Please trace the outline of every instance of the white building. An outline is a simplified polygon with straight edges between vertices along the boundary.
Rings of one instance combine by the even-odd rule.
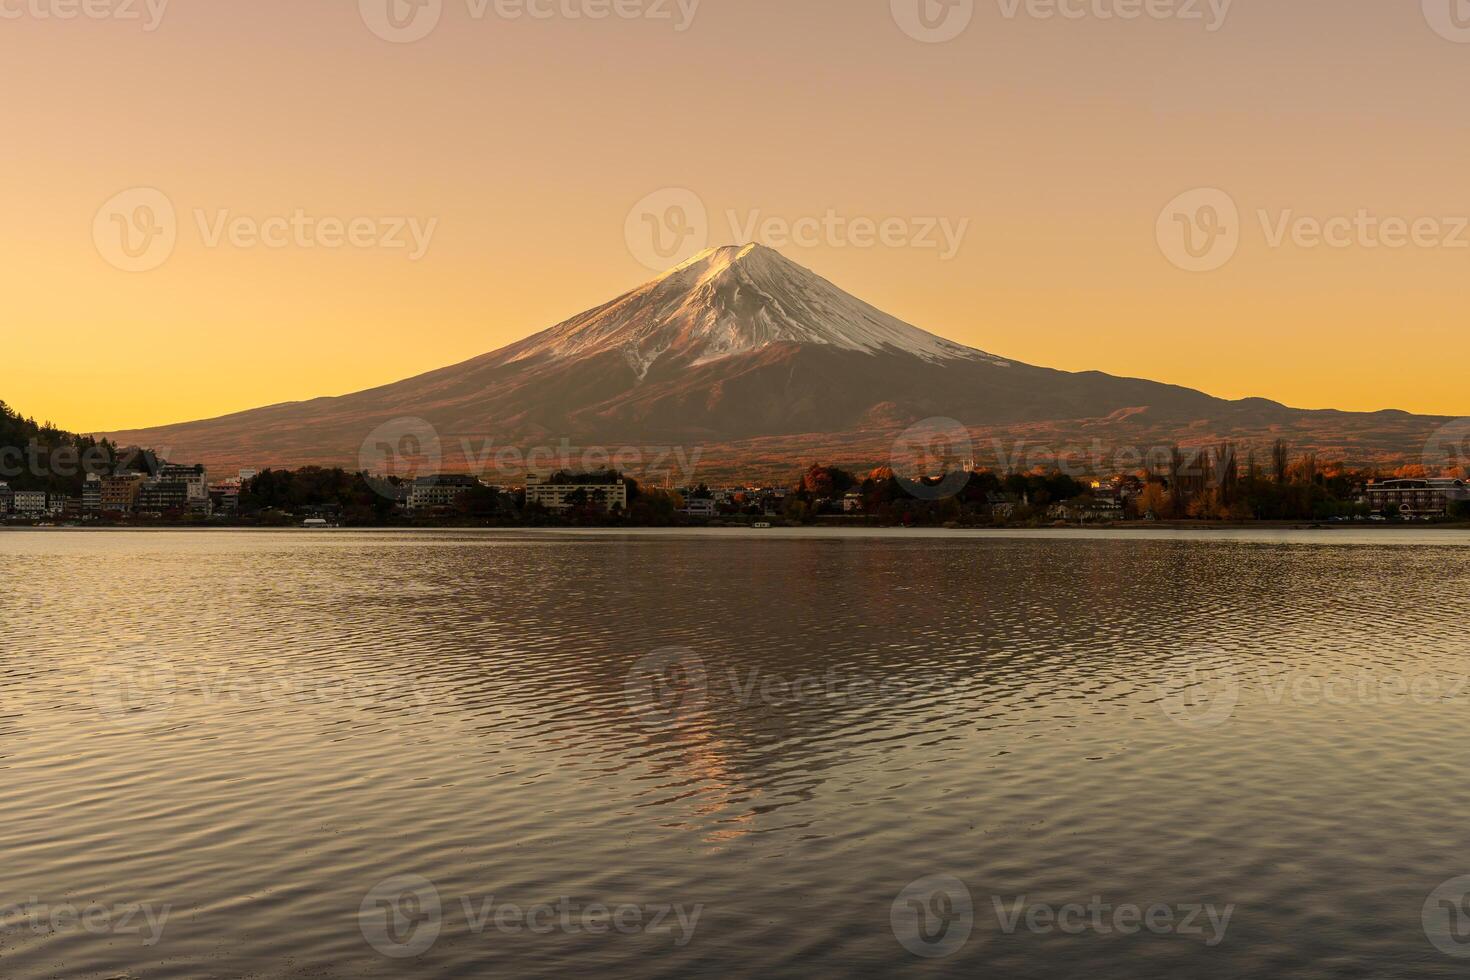
[[[716,503],[713,498],[703,497],[691,497],[686,499],[684,511],[688,516],[709,518],[716,515]]]
[[[584,478],[573,476],[546,477],[535,473],[528,473],[526,481],[526,505],[538,504],[551,511],[563,511],[571,508],[580,499],[589,504],[609,511],[627,508],[627,489],[624,481],[608,482],[574,482]],[[547,482],[554,478],[558,482]]]
[[[417,478],[409,491],[406,506],[409,511],[417,511],[451,507],[466,493],[483,485],[477,478],[469,476],[430,476]]]
[[[12,506],[14,512],[21,515],[38,517],[48,514],[48,502],[47,493],[43,491],[18,490],[14,492]]]
[[[1367,498],[1374,512],[1414,516],[1434,516],[1444,514],[1451,503],[1470,500],[1470,493],[1464,481],[1450,478],[1393,479],[1369,484],[1366,490]]]

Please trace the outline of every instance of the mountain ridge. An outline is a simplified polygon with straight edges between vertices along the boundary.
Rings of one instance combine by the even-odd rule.
[[[1091,371],[1067,372],[1025,364],[939,337],[875,308],[766,246],[746,244],[712,248],[607,302],[485,355],[363,391],[271,405],[204,420],[107,434],[117,442],[170,447],[175,456],[220,465],[356,465],[373,433],[395,420],[421,421],[447,444],[445,466],[456,465],[455,446],[466,441],[525,446],[567,440],[587,445],[698,444],[734,472],[755,446],[778,443],[804,459],[803,444],[846,462],[866,462],[882,439],[926,418],[953,420],[979,437],[1093,439],[1104,433],[1113,441],[1294,438],[1300,446],[1362,463],[1410,457],[1445,418],[1401,414],[1301,410],[1259,396],[1228,401],[1182,386]]]

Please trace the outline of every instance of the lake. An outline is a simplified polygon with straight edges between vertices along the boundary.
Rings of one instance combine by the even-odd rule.
[[[745,976],[1460,977],[1470,965],[1470,642],[1470,533],[1359,528],[1309,532],[738,532],[712,533],[0,531],[0,888],[0,975],[7,977],[740,977]]]

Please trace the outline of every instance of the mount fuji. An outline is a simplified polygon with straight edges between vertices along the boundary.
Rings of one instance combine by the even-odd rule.
[[[413,378],[353,394],[275,405],[208,420],[105,434],[121,444],[157,447],[175,458],[227,469],[238,466],[358,465],[363,442],[379,426],[404,418],[423,419],[440,437],[445,470],[461,466],[482,447],[698,445],[710,476],[784,473],[812,460],[858,465],[882,462],[895,435],[919,420],[943,417],[967,426],[978,444],[1025,441],[1033,445],[1197,445],[1229,438],[1246,444],[1285,437],[1297,446],[1356,462],[1415,458],[1442,419],[1396,412],[1354,413],[1292,409],[1265,399],[1224,400],[1182,387],[1091,372],[1073,373],[1027,365],[943,339],[882,312],[763,245],[712,248],[614,300],[497,351]]]

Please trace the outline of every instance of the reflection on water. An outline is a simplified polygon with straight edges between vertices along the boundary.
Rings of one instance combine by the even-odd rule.
[[[835,536],[26,532],[0,534],[0,837],[7,859],[0,905],[0,973],[7,977],[559,976],[576,967],[620,977],[923,971],[937,975],[1459,976],[1470,947],[1457,876],[1470,874],[1465,733],[1470,694],[1470,538],[1444,533]],[[1174,926],[1127,930],[1129,907],[1168,909]]]

